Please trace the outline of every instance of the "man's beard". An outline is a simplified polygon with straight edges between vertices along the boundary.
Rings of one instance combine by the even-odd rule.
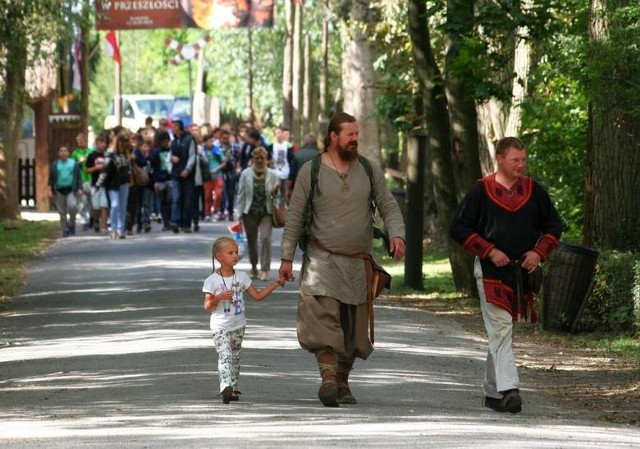
[[[349,162],[353,160],[357,157],[358,153],[358,143],[352,143],[345,146],[338,146],[338,155],[342,161]]]

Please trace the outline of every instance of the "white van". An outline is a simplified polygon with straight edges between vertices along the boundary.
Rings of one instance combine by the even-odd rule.
[[[158,119],[168,117],[175,99],[175,95],[153,94],[122,94],[122,121],[121,125],[135,132],[139,129],[144,127],[146,118],[150,116],[154,119],[153,125],[158,127]],[[104,123],[104,129],[109,129],[118,125],[115,115],[114,99],[111,99],[108,114],[105,118]]]

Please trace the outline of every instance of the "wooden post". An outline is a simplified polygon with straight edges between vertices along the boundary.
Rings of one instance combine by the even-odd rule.
[[[427,133],[425,129],[415,129],[410,132],[408,143],[407,192],[406,219],[406,230],[407,248],[405,258],[405,286],[420,291],[424,289],[423,283],[422,264],[423,259],[424,205],[424,171],[427,147]]]
[[[38,212],[49,212],[51,208],[50,200],[48,194],[48,182],[51,159],[50,155],[49,130],[49,118],[51,107],[51,96],[47,96],[41,100],[33,103],[32,107],[34,111],[35,123],[35,186],[35,207]]]

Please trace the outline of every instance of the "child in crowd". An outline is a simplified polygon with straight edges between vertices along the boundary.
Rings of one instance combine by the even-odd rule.
[[[284,278],[276,279],[258,292],[248,274],[234,269],[239,260],[238,246],[235,240],[229,237],[219,237],[213,244],[212,252],[213,272],[204,282],[202,290],[205,294],[204,301],[204,308],[207,312],[211,312],[210,327],[212,331],[215,348],[218,354],[218,371],[221,395],[223,403],[227,404],[231,401],[237,401],[239,393],[237,389],[239,379],[241,356],[241,347],[246,325],[244,291],[255,300],[260,301],[264,299],[278,287],[284,285]],[[220,268],[216,271],[215,264],[216,259],[220,264]]]
[[[83,195],[80,173],[80,168],[78,164],[75,160],[70,158],[70,152],[67,146],[62,145],[58,151],[58,159],[52,163],[49,178],[49,198],[55,198],[55,205],[60,217],[60,221],[62,237],[72,236],[75,235],[76,216],[78,209],[78,201],[76,195]]]
[[[108,233],[108,225],[109,204],[106,190],[104,186],[99,189],[96,185],[106,158],[105,154],[108,143],[108,133],[104,132],[95,137],[95,151],[89,154],[86,161],[87,171],[91,176],[91,185],[92,189],[91,202],[95,231],[105,235]]]

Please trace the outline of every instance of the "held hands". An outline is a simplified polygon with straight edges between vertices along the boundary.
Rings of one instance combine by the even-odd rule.
[[[289,282],[293,282],[295,278],[294,278],[293,274],[292,265],[292,261],[282,260],[281,265],[279,271],[279,275],[280,279],[283,279]]]
[[[285,283],[286,283],[286,279],[283,277],[279,277],[278,279],[274,280],[274,284],[275,283],[277,287],[284,287]]]

